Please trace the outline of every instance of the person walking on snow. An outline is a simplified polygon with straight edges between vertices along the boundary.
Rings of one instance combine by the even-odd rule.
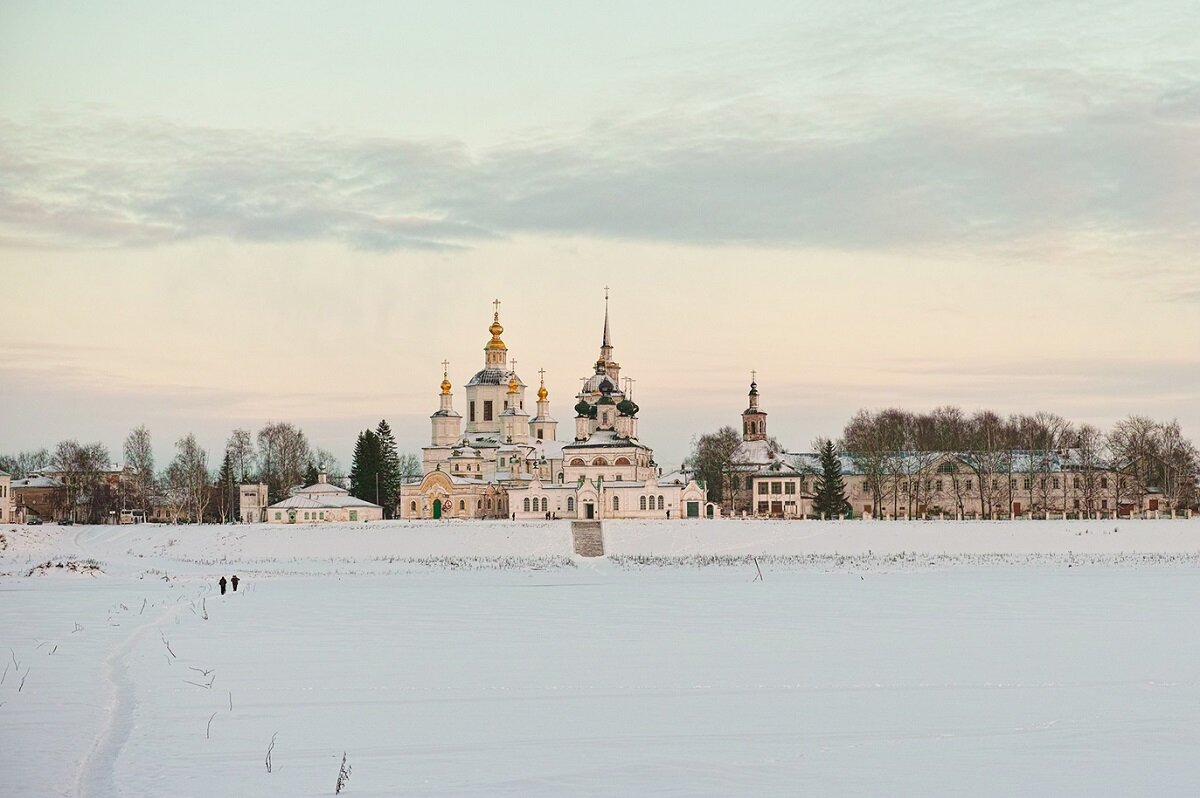
[[[219,580],[219,584],[221,595],[225,595],[227,582],[225,577],[223,575]]]
[[[236,575],[233,575],[231,579],[231,584],[233,592],[237,592],[238,587],[239,579]]]

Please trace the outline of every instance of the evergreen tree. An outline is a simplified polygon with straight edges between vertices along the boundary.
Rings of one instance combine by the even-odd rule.
[[[319,470],[316,462],[310,460],[305,471],[304,480],[304,484],[307,486],[313,485],[317,483],[319,479]]]
[[[384,518],[393,518],[398,503],[402,477],[400,458],[396,442],[387,420],[381,420],[376,429],[380,450],[379,476],[380,484],[380,502],[384,509]]]
[[[359,434],[355,447],[350,476],[350,487],[351,495],[368,502],[375,503],[377,498],[382,499],[382,482],[380,478],[381,449],[379,436],[373,430],[366,430]]]
[[[842,514],[849,515],[851,509],[845,494],[845,483],[842,475],[840,459],[831,440],[825,440],[820,449],[820,461],[822,473],[817,480],[815,496],[813,502],[813,511],[818,517],[835,518]]]
[[[227,450],[221,465],[214,488],[218,498],[218,508],[221,522],[235,518],[238,505],[237,500],[237,493],[233,459],[231,453]]]

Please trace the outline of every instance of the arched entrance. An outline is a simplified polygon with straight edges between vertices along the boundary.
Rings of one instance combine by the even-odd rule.
[[[442,501],[439,499],[435,499],[433,503],[433,518],[436,520],[442,518]]]

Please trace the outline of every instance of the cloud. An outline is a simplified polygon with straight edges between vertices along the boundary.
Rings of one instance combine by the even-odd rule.
[[[723,49],[646,57],[644,83],[629,84],[629,105],[597,109],[592,123],[580,129],[536,130],[497,146],[471,150],[454,141],[188,127],[162,121],[121,119],[95,111],[0,122],[0,242],[7,246],[130,247],[211,238],[251,242],[335,241],[360,249],[457,248],[518,235],[583,236],[696,245],[984,251],[1078,262],[1177,260],[1200,243],[1200,66],[1191,54],[1190,25],[1166,7],[1088,16],[1035,4],[1001,26],[989,24],[990,6],[947,12],[934,5],[879,16],[857,9],[815,16],[762,41],[740,41]],[[1169,295],[1188,301],[1200,288],[1194,270],[1174,280]]]

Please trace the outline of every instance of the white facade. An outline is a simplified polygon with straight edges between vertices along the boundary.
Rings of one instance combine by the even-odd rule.
[[[326,473],[321,473],[316,484],[302,488],[289,498],[266,508],[267,522],[273,524],[319,523],[339,522],[362,522],[383,520],[383,507],[351,496],[347,490],[328,483]]]
[[[15,506],[15,501],[12,495],[11,475],[6,472],[0,471],[0,523],[6,524],[14,522]]]
[[[266,521],[266,511],[268,504],[268,487],[264,482],[255,484],[245,484],[239,486],[239,519],[244,523],[260,523]]]

